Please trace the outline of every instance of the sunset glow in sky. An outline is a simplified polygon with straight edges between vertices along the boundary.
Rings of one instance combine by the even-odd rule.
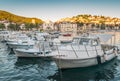
[[[55,21],[65,17],[70,17],[75,16],[80,14],[84,14],[99,15],[109,16],[114,17],[119,17],[120,19],[120,9],[119,11],[120,5],[120,0],[0,0],[0,10],[4,10],[12,13],[18,15],[28,17],[35,17],[40,18],[44,20],[51,19],[49,20]]]

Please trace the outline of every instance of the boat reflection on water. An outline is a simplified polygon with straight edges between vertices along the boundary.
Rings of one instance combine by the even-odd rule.
[[[55,64],[56,63],[54,63],[51,61],[45,59],[39,58],[17,58],[17,60],[15,64],[15,66],[19,68],[20,67],[29,66],[33,66],[31,67],[36,66],[40,69],[43,68],[45,68],[47,67],[48,68]]]
[[[115,76],[113,75],[117,72],[116,69],[115,69],[117,65],[117,59],[114,59],[109,62],[101,65],[91,67],[83,68],[72,69],[58,70],[58,72],[53,76],[47,77],[51,80],[49,81],[106,81],[113,80]]]
[[[57,68],[55,63],[51,61],[46,60],[38,58],[18,58],[15,64],[15,69],[20,72],[19,75],[20,76],[25,77],[21,79],[25,79],[23,80],[21,81],[44,81],[48,80],[47,77],[52,76],[56,73]],[[27,77],[30,76],[30,78]]]

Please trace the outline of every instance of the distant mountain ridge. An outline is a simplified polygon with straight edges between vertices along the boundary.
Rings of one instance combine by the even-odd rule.
[[[42,24],[43,22],[43,20],[36,18],[31,18],[27,17],[19,16],[6,11],[0,10],[0,20],[7,20],[11,22],[20,23],[32,23],[32,20],[34,19],[35,23],[37,23]]]

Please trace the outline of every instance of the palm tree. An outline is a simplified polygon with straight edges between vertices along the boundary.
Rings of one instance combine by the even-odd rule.
[[[15,30],[17,30],[17,31],[21,29],[19,24],[15,24]]]
[[[3,29],[1,30],[5,29],[5,25],[2,23],[0,23],[0,29]]]
[[[27,30],[31,30],[36,27],[36,25],[32,23],[26,23],[25,26],[26,31]]]
[[[15,24],[10,23],[8,26],[8,29],[11,30],[15,30]]]
[[[37,30],[39,29],[39,24],[37,23],[34,25]]]
[[[105,24],[101,24],[101,30],[105,30]]]

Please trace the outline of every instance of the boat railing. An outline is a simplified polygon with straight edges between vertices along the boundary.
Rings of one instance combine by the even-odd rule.
[[[73,51],[77,58],[78,58],[78,56],[71,43],[71,47]]]
[[[95,53],[97,56],[99,51],[103,51],[102,48],[97,48],[97,46],[93,45],[95,46],[92,46],[90,47],[95,49],[89,49],[88,50],[87,45],[82,45],[84,49],[80,48],[80,45],[76,45],[74,46],[78,46],[79,49],[75,49],[73,44],[69,44],[70,48],[71,49],[67,49],[67,46],[69,45],[61,44],[56,44],[55,46],[56,50],[60,51],[57,53],[60,54],[62,50],[62,52],[68,51],[72,51],[75,55],[77,59],[78,57],[78,53],[76,52],[87,52],[85,53],[89,56],[88,57],[90,56],[89,53],[91,51],[97,52]],[[66,48],[64,49],[59,49],[62,47]]]
[[[86,52],[89,57],[88,49],[87,51],[86,45],[84,45],[85,49]]]
[[[95,49],[97,56],[98,54],[98,52],[96,47],[95,45]]]
[[[52,50],[48,41],[37,41],[36,43],[35,41],[35,45],[34,48],[38,48],[40,52],[41,50],[45,56],[46,52],[51,52]]]
[[[41,49],[45,51],[48,47],[49,47],[51,51],[53,51],[57,50],[58,51],[58,55],[64,55],[67,51],[67,53],[73,53],[76,57],[77,59],[79,55],[78,56],[79,52],[86,53],[86,54],[89,58],[91,51],[94,51],[94,54],[99,55],[99,53],[100,51],[104,53],[102,47],[99,45],[95,45],[89,46],[91,45],[86,45],[72,44],[73,43],[69,44],[63,44],[57,43],[55,44],[54,42],[54,45],[50,44],[52,42],[49,42],[49,45],[51,46],[46,46],[44,43],[42,46],[43,48]],[[43,43],[42,41],[41,43]],[[102,48],[99,48],[100,47]],[[70,52],[68,52],[68,51],[69,51]]]

